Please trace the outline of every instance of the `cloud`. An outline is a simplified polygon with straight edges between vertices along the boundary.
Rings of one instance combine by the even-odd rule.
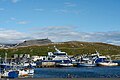
[[[75,7],[77,5],[75,3],[65,2],[64,5],[68,7]]]
[[[30,22],[26,21],[19,21],[16,23],[21,24],[28,24]]]
[[[1,1],[5,2],[8,1],[13,3],[17,3],[21,1],[22,0],[0,0]]]
[[[73,41],[79,41],[94,42],[102,42],[116,45],[120,45],[120,32],[118,31],[101,32],[79,32],[77,29],[77,27],[60,26],[51,26],[49,27],[41,27],[32,29],[33,32],[28,33],[30,34],[26,33],[20,32],[13,30],[8,30],[0,28],[0,43],[14,43],[21,42],[25,40],[36,39],[48,38],[52,40],[54,42],[58,42]]]
[[[31,22],[26,20],[21,20],[15,17],[10,17],[9,19],[2,21],[0,21],[0,23],[7,24],[5,23],[9,24],[7,23],[11,24],[11,23],[23,25],[28,24]]]
[[[37,11],[44,11],[44,9],[39,8],[37,8],[33,10]]]
[[[68,13],[69,11],[65,9],[58,9],[56,10],[55,11],[55,12],[62,13]]]
[[[45,27],[37,30],[40,30],[36,33],[34,35],[35,38],[47,38],[47,37],[51,39],[51,40],[56,42],[69,41],[73,40],[75,41],[79,41],[94,42],[102,42],[107,43],[120,45],[120,32],[116,31],[112,32],[114,31],[106,32],[80,32],[75,30],[75,27],[70,27],[64,26],[66,27],[56,26],[58,27],[52,26],[54,27]]]
[[[66,13],[69,14],[67,13],[72,14],[80,14],[80,10],[70,9],[56,9],[58,10],[54,10],[54,12],[66,14]]]
[[[14,43],[23,42],[25,40],[31,39],[33,38],[25,33],[23,33],[13,30],[9,30],[0,28],[0,43]]]
[[[20,1],[21,0],[11,0],[12,3],[16,3]]]

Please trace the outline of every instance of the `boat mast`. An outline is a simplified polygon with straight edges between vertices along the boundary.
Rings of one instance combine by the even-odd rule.
[[[7,63],[7,53],[5,53],[5,63]]]

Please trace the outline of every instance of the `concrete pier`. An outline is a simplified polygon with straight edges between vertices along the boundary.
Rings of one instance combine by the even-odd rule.
[[[43,62],[38,66],[36,67],[55,67],[55,62]]]

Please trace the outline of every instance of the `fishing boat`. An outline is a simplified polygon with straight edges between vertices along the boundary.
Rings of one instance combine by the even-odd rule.
[[[22,64],[25,68],[26,67],[30,65],[33,65],[31,66],[36,67],[36,63],[32,62],[25,62]]]
[[[97,64],[100,66],[118,66],[118,63],[108,62],[101,62]]]
[[[69,62],[62,61],[61,63],[56,63],[56,66],[59,67],[69,67],[73,66],[73,64]]]
[[[56,66],[61,67],[70,67],[74,65],[70,63],[69,63],[61,63]]]
[[[72,66],[72,64],[73,66],[72,61],[66,52],[63,52],[59,50],[59,49],[54,46],[55,50],[55,52],[48,52],[48,56],[44,58],[40,63],[40,61],[36,63],[38,64],[36,65],[40,65],[42,61],[43,62],[55,62],[55,66],[59,66],[64,67]]]
[[[1,68],[1,76],[7,78],[17,78],[19,73],[19,71],[17,69],[16,65],[11,64],[10,66],[9,64],[10,68],[9,68],[6,66],[5,68]]]
[[[77,63],[77,67],[92,67],[96,66],[96,64],[89,60],[90,61],[84,62]]]
[[[0,67],[3,68],[10,68],[11,67],[9,63],[3,62],[1,64],[0,62]]]
[[[19,71],[18,70],[14,70],[11,69],[7,70],[3,70],[1,73],[1,77],[10,78],[17,78],[19,73]]]
[[[25,67],[23,66],[21,66],[23,67],[18,69],[19,73],[20,78],[21,77],[32,76],[34,75],[34,68],[30,63],[29,65]]]
[[[25,70],[27,70],[29,76],[33,76],[34,74],[34,68],[30,63],[26,68],[25,66]]]
[[[91,67],[96,66],[96,63],[95,62],[91,57],[87,56],[82,56],[80,61],[77,63],[77,67]]]
[[[109,61],[108,59],[108,61],[100,62],[97,64],[100,66],[118,66],[118,63],[116,63],[112,61],[110,56],[108,56]]]
[[[18,72],[19,70],[19,77],[23,77],[28,76],[28,72],[27,71],[23,69],[19,69]]]
[[[12,78],[17,78],[19,73],[19,72],[16,68],[16,64],[12,63],[14,62],[7,63],[7,53],[5,53],[5,57],[4,61],[0,64],[0,68],[1,70],[0,69],[1,73],[1,77]]]
[[[10,63],[7,62],[7,53],[5,53],[5,57],[3,62],[1,59],[0,68],[4,69],[5,68],[11,68],[12,67]]]
[[[18,70],[19,72],[19,77],[23,77],[32,76],[34,75],[34,69],[20,69]]]
[[[79,67],[83,66],[81,67],[85,66],[83,67],[89,67],[98,66],[96,65],[102,62],[105,62],[106,60],[106,56],[101,56],[97,50],[96,49],[96,53],[94,54],[89,55],[85,55],[81,56],[80,61],[78,61],[77,66]]]

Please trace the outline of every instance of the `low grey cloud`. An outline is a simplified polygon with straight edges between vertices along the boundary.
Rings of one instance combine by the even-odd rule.
[[[34,34],[35,36],[33,37],[40,38],[44,38],[48,37],[49,38],[53,41],[57,42],[68,41],[72,41],[72,40],[76,41],[80,41],[95,42],[101,42],[113,44],[120,45],[120,32],[118,31],[101,32],[82,32],[76,31],[74,27],[66,27],[68,26],[63,27],[59,26],[60,27],[56,26],[58,27],[49,27],[41,28],[38,32]]]
[[[23,42],[25,40],[32,39],[32,37],[24,33],[13,30],[2,29],[1,27],[0,32],[0,43],[14,43]]]
[[[26,21],[19,21],[16,23],[21,24],[28,24],[30,22]]]
[[[33,32],[28,33],[30,34],[26,33],[20,32],[13,30],[0,29],[0,43],[15,43],[25,41],[23,40],[38,39],[48,38],[50,39],[54,42],[58,42],[73,41],[78,41],[93,42],[102,42],[116,45],[120,45],[120,32],[118,31],[101,32],[81,32],[77,31],[77,27],[58,26],[52,26],[50,27],[41,27],[34,29],[32,29]]]

